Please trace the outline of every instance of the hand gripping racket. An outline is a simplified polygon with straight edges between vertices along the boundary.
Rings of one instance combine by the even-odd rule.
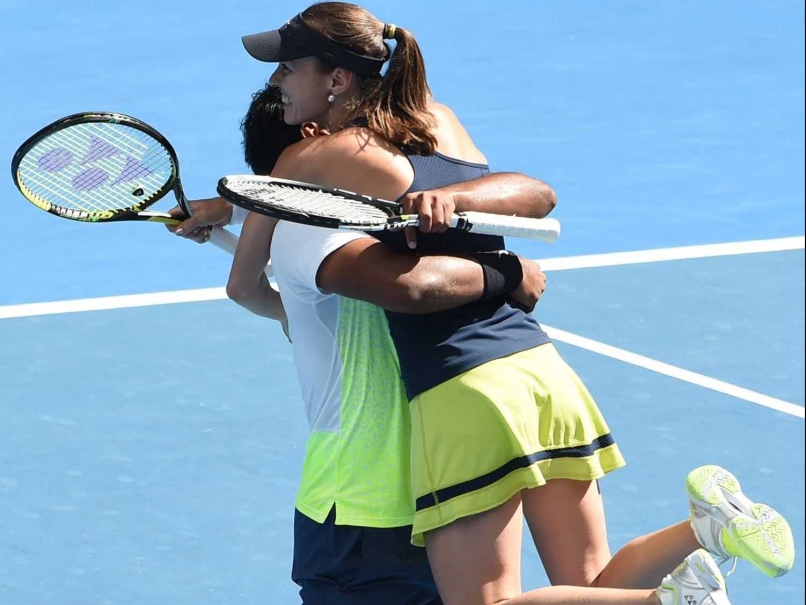
[[[176,152],[166,138],[151,126],[133,117],[117,113],[87,112],[65,117],[41,129],[22,144],[13,157],[11,168],[14,182],[24,197],[41,209],[60,217],[85,222],[145,221],[176,225],[182,222],[165,213],[146,210],[172,190],[179,206],[187,216],[192,216],[192,209],[182,188]],[[219,227],[211,229],[210,242],[233,255],[238,241],[237,236]]]
[[[327,188],[305,183],[269,177],[245,175],[236,175],[220,178],[217,189],[219,195],[236,205],[251,211],[283,220],[327,228],[358,231],[400,230],[406,227],[415,227],[419,224],[418,215],[405,215],[400,204],[338,189]],[[560,223],[555,219],[536,219],[497,215],[478,212],[463,212],[452,215],[451,228],[486,234],[535,239],[550,243],[556,241],[560,233]]]

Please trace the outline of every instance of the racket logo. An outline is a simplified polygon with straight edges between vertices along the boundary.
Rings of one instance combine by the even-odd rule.
[[[47,179],[53,180],[72,189],[73,194],[82,195],[101,193],[105,189],[115,188],[119,185],[128,185],[125,195],[129,195],[135,198],[145,198],[148,189],[154,189],[157,180],[163,183],[161,168],[152,169],[141,161],[140,152],[147,152],[147,148],[140,149],[122,137],[118,140],[111,141],[92,132],[82,151],[64,146],[51,146],[35,160],[36,169]],[[81,217],[93,217],[98,215],[98,220],[109,218],[109,212],[105,210],[96,211],[78,211]],[[137,206],[146,200],[135,199]],[[75,213],[69,211],[69,217],[73,217]],[[80,220],[93,220],[87,218]]]
[[[122,149],[117,145],[98,136],[90,135],[83,153],[60,146],[51,147],[35,161],[36,166],[41,173],[69,185],[76,195],[89,195],[106,188],[113,188],[119,185],[130,184],[129,194],[135,198],[143,198],[146,194],[146,188],[135,181],[147,180],[155,172],[131,154],[131,150]],[[94,222],[108,220],[115,216],[117,210],[109,209],[87,210],[77,208],[54,206],[53,210],[59,215],[70,219]],[[137,212],[144,200],[137,199],[131,210]]]
[[[136,179],[148,177],[153,171],[136,159],[108,142],[96,137],[92,137],[85,155],[79,166],[88,166],[72,178],[72,187],[79,192],[87,192],[107,184],[111,187],[123,183],[131,182]],[[64,152],[70,152],[63,148],[57,148],[43,155],[38,162],[40,169],[51,172],[58,172],[73,164],[73,157],[69,163],[64,162],[54,163],[49,157],[55,153],[56,158],[62,158]],[[112,176],[104,164],[110,165],[110,168],[118,168],[114,164],[119,164],[122,160],[124,164],[117,177],[109,183]]]

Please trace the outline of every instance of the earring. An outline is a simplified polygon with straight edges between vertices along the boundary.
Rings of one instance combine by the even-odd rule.
[[[331,103],[335,101],[336,97],[334,94],[330,94],[327,98],[328,102]]]

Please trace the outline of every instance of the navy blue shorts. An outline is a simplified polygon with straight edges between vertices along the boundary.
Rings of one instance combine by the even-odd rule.
[[[428,562],[425,549],[411,545],[411,526],[383,529],[335,525],[335,507],[322,525],[295,510],[294,533],[294,550],[292,580],[301,587],[300,594],[303,605],[442,605]]]

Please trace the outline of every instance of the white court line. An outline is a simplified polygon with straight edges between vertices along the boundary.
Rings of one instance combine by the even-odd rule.
[[[0,306],[0,319],[5,319],[91,311],[141,307],[192,302],[199,302],[224,299],[228,298],[224,287],[160,292],[143,294],[114,296],[14,305]]]
[[[801,236],[785,238],[648,250],[544,259],[539,261],[543,270],[550,271],[623,265],[630,264],[701,258],[730,255],[803,249],[806,237]],[[173,291],[48,302],[0,306],[0,319],[5,319],[55,314],[194,302],[226,299],[224,287],[202,289]]]
[[[547,259],[540,261],[543,268],[548,271],[689,259],[753,253],[804,249],[804,236],[788,238],[673,248]],[[634,365],[767,407],[804,419],[804,408],[800,406],[755,392],[621,349],[543,325],[551,338]],[[6,319],[57,314],[218,300],[227,299],[225,289],[221,287],[201,289],[174,291],[14,305],[0,306],[0,319]]]
[[[665,261],[703,258],[756,253],[804,249],[806,237],[802,236],[793,237],[739,242],[679,247],[626,252],[552,258],[538,260],[542,269],[548,271],[614,266]]]
[[[627,363],[738,398],[794,416],[804,418],[804,407],[743,388],[637,354],[542,324],[543,328],[552,339],[581,348]]]

